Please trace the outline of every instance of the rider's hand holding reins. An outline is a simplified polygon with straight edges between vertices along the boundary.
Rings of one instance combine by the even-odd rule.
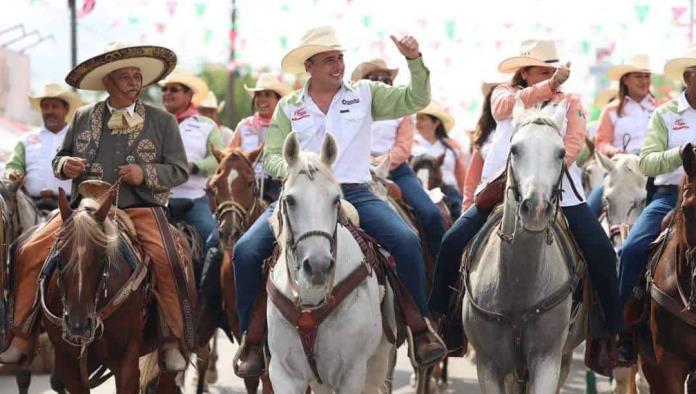
[[[393,34],[390,37],[396,46],[400,53],[410,60],[416,59],[421,56],[419,49],[419,45],[417,41],[413,36],[407,35],[401,38],[402,39],[397,39]]]
[[[141,185],[144,181],[144,176],[142,168],[136,164],[129,164],[118,167],[118,175],[121,180],[132,186],[137,186]]]
[[[81,158],[75,157],[67,157],[63,165],[62,171],[65,176],[70,179],[76,178],[82,175],[86,168],[86,160]]]
[[[557,90],[560,86],[568,80],[570,73],[570,67],[571,63],[567,62],[566,64],[558,67],[554,73],[551,78],[551,86],[553,90]]]

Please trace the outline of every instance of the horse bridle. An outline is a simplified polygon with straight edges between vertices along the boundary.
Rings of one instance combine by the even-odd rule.
[[[298,245],[303,241],[312,237],[319,237],[327,239],[329,241],[332,258],[336,261],[337,251],[337,232],[340,219],[341,203],[339,199],[336,209],[337,219],[334,228],[333,234],[327,232],[322,230],[313,230],[307,231],[296,237],[288,216],[287,199],[283,192],[279,199],[279,212],[278,216],[279,228],[279,234],[282,234],[285,227],[287,227],[287,241],[284,249],[286,264],[286,272],[289,285],[292,292],[292,298],[296,306],[301,308],[305,311],[321,308],[325,303],[330,302],[329,298],[334,286],[335,274],[335,270],[331,271],[328,282],[326,294],[322,302],[315,305],[300,305],[299,287],[296,281],[291,274],[290,269],[290,256],[296,263],[294,268],[298,271],[301,267],[296,254]],[[303,170],[297,173],[306,175],[310,181],[314,180],[313,170]]]
[[[604,209],[604,216],[606,217],[609,228],[609,236],[611,241],[612,240],[619,235],[622,243],[624,242],[632,226],[628,224],[628,220],[630,216],[634,210],[638,209],[638,201],[633,201],[628,210],[622,222],[614,225],[612,225],[609,223],[609,211],[610,205],[608,200],[604,199],[603,201]]]

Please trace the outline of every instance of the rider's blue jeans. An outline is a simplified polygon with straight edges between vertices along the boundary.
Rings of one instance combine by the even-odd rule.
[[[620,262],[619,266],[620,290],[621,300],[622,304],[626,302],[641,271],[647,261],[649,248],[650,244],[655,240],[660,232],[661,222],[671,209],[675,207],[677,199],[677,193],[656,193],[650,202],[643,211],[631,229],[620,251]]]
[[[194,226],[198,232],[205,247],[207,245],[207,241],[212,232],[215,227],[215,219],[209,205],[207,196],[204,197],[193,199],[193,204],[192,208],[188,210],[180,217],[175,217],[176,220],[182,220]]]
[[[397,274],[399,278],[414,299],[423,314],[427,314],[427,306],[425,288],[425,270],[419,238],[413,230],[406,225],[396,212],[369,191],[366,185],[342,187],[344,198],[355,206],[360,216],[361,227],[381,244],[395,258]],[[236,243],[233,252],[236,285],[237,313],[242,331],[248,328],[250,313],[254,302],[263,283],[261,268],[263,261],[272,253],[274,238],[268,220],[275,207],[275,203],[268,208]]]
[[[587,203],[592,211],[596,217],[600,216],[603,206],[603,200],[604,186],[605,185],[601,184],[594,188],[587,199]]]
[[[622,326],[616,272],[616,259],[614,250],[597,219],[592,213],[586,203],[574,206],[561,208],[569,224],[571,231],[587,262],[589,275],[593,286],[599,296],[606,316],[609,330],[614,333],[618,332]],[[451,287],[455,286],[463,250],[484,224],[490,211],[479,211],[476,206],[472,205],[445,234],[436,265],[433,287],[429,304],[431,311],[439,313],[446,313],[450,297],[452,293]]]
[[[424,189],[413,171],[406,163],[403,163],[391,172],[388,177],[398,185],[406,202],[413,208],[418,221],[424,233],[423,235],[433,256],[437,256],[444,231],[443,219],[438,207],[434,204]]]
[[[454,222],[460,217],[461,213],[462,201],[463,197],[459,191],[455,186],[449,185],[443,185],[441,189],[445,195],[447,199],[447,204],[450,210],[451,216]]]

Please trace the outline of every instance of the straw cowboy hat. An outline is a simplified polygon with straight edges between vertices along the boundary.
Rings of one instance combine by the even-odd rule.
[[[628,73],[634,72],[649,73],[653,72],[650,65],[649,57],[644,54],[636,54],[620,65],[614,66],[609,69],[607,73],[609,78],[613,80],[620,80],[622,76]]]
[[[484,78],[481,83],[481,92],[484,97],[488,95],[495,86],[505,83],[510,81],[513,75],[497,72],[489,75]]]
[[[184,85],[193,91],[192,103],[197,106],[208,96],[209,89],[205,81],[184,68],[178,67],[164,79],[157,83],[161,86],[164,86],[168,84],[175,84],[173,83]]]
[[[258,78],[254,87],[250,87],[245,84],[244,88],[252,98],[256,92],[267,90],[273,91],[282,97],[288,94],[292,91],[291,87],[281,82],[273,75],[269,73],[261,73]]]
[[[68,106],[68,112],[65,117],[65,122],[69,123],[72,119],[78,107],[79,107],[83,104],[81,99],[78,94],[69,89],[63,89],[60,85],[53,83],[44,86],[43,92],[37,95],[29,95],[28,98],[34,110],[41,113],[41,100],[48,98],[55,98],[64,101]]]
[[[208,91],[206,98],[198,104],[198,108],[208,108],[218,110],[216,111],[221,112],[224,107],[225,102],[224,100],[219,103],[215,94],[213,91]]]
[[[305,72],[304,62],[311,57],[319,53],[331,51],[344,51],[345,49],[341,44],[338,39],[336,32],[332,26],[322,26],[310,30],[301,38],[299,46],[289,51],[282,60],[281,65],[283,71],[294,74]]]
[[[168,75],[176,67],[177,57],[172,50],[157,46],[127,46],[121,43],[114,42],[107,46],[103,53],[84,61],[77,66],[66,76],[65,80],[69,85],[79,89],[100,91],[105,89],[102,79],[110,73],[123,67],[135,67],[139,68],[143,78],[143,87],[155,83]]]
[[[696,66],[696,46],[691,46],[685,53],[678,57],[670,59],[664,66],[664,74],[669,77],[673,79],[678,81],[682,81],[684,71],[688,68]]]
[[[455,122],[454,118],[450,115],[438,101],[432,100],[430,104],[425,108],[417,113],[421,114],[425,114],[433,116],[439,119],[442,123],[446,132],[449,133],[454,126]]]
[[[498,65],[498,70],[503,73],[512,73],[523,67],[533,66],[548,67],[552,67],[557,68],[560,64],[556,48],[555,42],[551,40],[527,40],[522,42],[519,55],[507,58]]]
[[[601,109],[605,106],[614,98],[618,97],[619,91],[619,86],[618,81],[614,80],[610,84],[608,88],[600,89],[597,93],[593,102],[593,107]]]
[[[364,78],[368,75],[374,72],[379,71],[385,71],[389,73],[392,79],[395,79],[398,73],[398,68],[388,68],[386,63],[383,59],[379,58],[374,59],[360,63],[354,70],[351,76],[351,81],[357,81]]]

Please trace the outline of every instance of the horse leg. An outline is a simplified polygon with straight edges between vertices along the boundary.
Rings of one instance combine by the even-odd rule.
[[[200,347],[196,355],[196,370],[195,372],[196,376],[195,380],[196,384],[196,393],[201,394],[208,391],[206,379],[207,374],[210,361],[210,348],[208,342],[206,344]]]
[[[265,394],[274,394],[274,391],[271,383],[269,374],[268,373],[264,373],[261,377],[262,387],[262,393]]]
[[[16,381],[18,388],[19,394],[28,394],[31,381],[31,366],[23,366],[18,367],[15,373]]]
[[[138,394],[140,387],[140,372],[138,360],[139,358],[139,343],[134,341],[128,344],[117,368],[113,371],[117,394]]]
[[[545,358],[540,360],[535,361],[529,370],[529,388],[528,393],[532,394],[555,393],[559,387],[561,368],[559,360],[551,358]]]
[[[217,382],[218,378],[218,373],[216,365],[218,358],[217,337],[214,333],[212,340],[210,356],[208,366],[208,370],[206,374],[206,383],[213,384]]]
[[[55,374],[60,381],[63,382],[65,389],[71,394],[89,394],[89,388],[83,386],[79,369],[79,363],[75,360],[55,350]]]
[[[157,381],[157,385],[156,389],[155,394],[175,394],[179,392],[176,382],[177,372],[166,372],[162,371],[159,376]]]
[[[650,392],[653,394],[684,394],[684,383],[690,368],[682,358],[662,349],[661,356],[658,362],[653,362],[644,357],[640,357],[641,367],[650,385]]]
[[[477,375],[482,394],[505,394],[505,379],[503,375],[497,371],[493,365],[493,361],[478,357],[477,368]]]
[[[396,346],[392,346],[392,347],[389,351],[389,357],[388,362],[389,360],[387,375],[384,383],[382,386],[382,390],[383,394],[391,394],[393,389],[394,373],[396,365],[397,355],[397,351]]]
[[[367,371],[367,375],[365,381],[364,391],[368,393],[379,392],[380,388],[385,385],[389,371],[392,351],[395,347],[387,340],[386,336],[383,335],[379,345],[372,357],[368,360]]]
[[[633,374],[633,367],[618,367],[613,370],[612,376],[613,374],[612,389],[614,394],[635,394],[635,391],[631,391],[631,383],[634,379]]]
[[[636,373],[635,378],[636,390],[637,394],[648,394],[650,393],[650,389],[646,378],[640,366],[637,366],[637,375]]]
[[[259,378],[245,378],[244,380],[244,384],[248,394],[253,394],[257,393],[258,386],[260,381]],[[265,387],[264,385],[264,389],[265,391]]]
[[[442,362],[442,367],[440,384],[444,386],[446,386],[449,384],[448,379],[448,373],[449,357],[445,357],[443,361]]]

